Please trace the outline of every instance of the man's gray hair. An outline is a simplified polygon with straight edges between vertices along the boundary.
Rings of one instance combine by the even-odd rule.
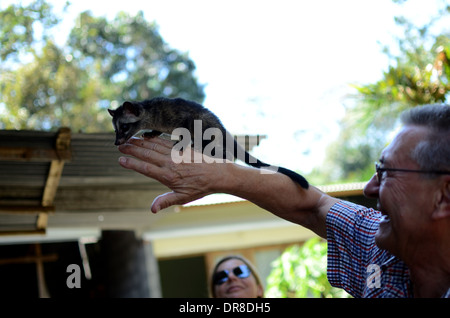
[[[402,113],[401,118],[403,124],[408,125],[423,126],[429,128],[430,132],[426,139],[418,143],[418,144],[411,154],[412,159],[419,164],[422,170],[429,170],[450,171],[450,106],[443,104],[435,104],[431,105],[417,106]]]

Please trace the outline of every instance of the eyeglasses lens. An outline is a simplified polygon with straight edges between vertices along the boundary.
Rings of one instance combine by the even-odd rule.
[[[213,279],[213,283],[216,285],[220,285],[228,281],[230,271],[228,270],[225,270],[218,272],[214,275]],[[232,269],[232,271],[235,276],[239,278],[245,278],[249,277],[250,273],[251,273],[249,268],[245,265],[241,265]]]

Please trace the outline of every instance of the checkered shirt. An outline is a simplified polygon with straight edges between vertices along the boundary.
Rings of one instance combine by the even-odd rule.
[[[342,288],[354,297],[374,298],[405,297],[413,297],[411,282],[408,269],[402,261],[386,251],[378,248],[374,240],[382,214],[378,211],[345,201],[341,201],[333,205],[328,213],[326,221],[328,246],[328,264],[327,277],[332,286]]]

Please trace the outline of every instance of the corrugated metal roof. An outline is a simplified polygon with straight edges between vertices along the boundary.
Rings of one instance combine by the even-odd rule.
[[[355,183],[350,183],[330,185],[317,186],[318,189],[333,196],[347,196],[362,195],[364,187],[367,182],[359,182]],[[192,207],[212,205],[242,202],[248,201],[243,199],[242,198],[227,194],[213,194],[197,200],[184,205],[182,206],[186,208]]]
[[[169,190],[155,180],[143,176],[131,170],[123,169],[118,163],[118,158],[122,155],[114,144],[114,133],[103,133],[89,134],[75,133],[70,136],[71,159],[65,162],[54,201],[55,213],[78,211],[121,211],[129,209],[148,209],[154,197]],[[42,199],[50,169],[51,158],[55,159],[55,142],[58,136],[58,132],[0,130],[0,212],[0,226],[11,228],[22,227],[26,228],[35,221],[36,215],[19,214],[11,210],[16,207],[22,208],[22,212],[33,212],[25,207],[39,207],[42,203]],[[264,136],[237,136],[238,141],[250,149],[257,145]],[[12,214],[4,214],[9,207]]]
[[[54,209],[54,213],[83,212],[87,215],[100,212],[148,211],[151,203],[156,196],[169,190],[158,182],[133,171],[121,168],[117,159],[122,155],[114,144],[114,133],[85,134],[75,133],[70,136],[71,159],[65,162],[53,204],[54,206],[42,208],[41,212],[46,213]],[[40,216],[33,213],[33,208],[41,206],[44,190],[50,169],[51,161],[59,157],[54,152],[58,132],[22,131],[0,130],[0,212],[0,234],[16,231],[29,231],[35,229]],[[353,183],[336,185],[318,186],[321,190],[336,196],[348,196],[361,194],[365,183]],[[220,204],[246,201],[240,198],[224,194],[215,194],[185,205],[186,208],[195,206]],[[251,149],[258,144],[264,136],[238,136],[238,141]],[[7,155],[15,156],[16,160],[9,160]],[[9,213],[5,213],[5,207],[9,207]]]
[[[340,194],[346,196],[357,195],[361,195],[363,194],[363,190],[367,182],[357,182],[353,183],[338,184],[330,185],[326,185],[318,186],[318,188],[322,191],[331,195],[338,195]]]
[[[118,164],[118,158],[124,155],[119,152],[114,144],[114,134],[73,134],[71,143],[72,149],[72,160],[66,163],[63,172],[61,179],[60,186],[75,185],[85,185],[89,183],[118,183],[130,181],[130,179],[134,182],[140,182],[155,183],[155,182],[132,171],[121,168]]]

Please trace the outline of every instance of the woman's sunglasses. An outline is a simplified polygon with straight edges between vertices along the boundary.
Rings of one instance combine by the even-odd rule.
[[[216,285],[220,285],[228,281],[230,272],[233,272],[234,275],[239,278],[246,278],[250,276],[251,272],[247,265],[241,265],[237,267],[236,267],[231,270],[225,270],[215,273],[213,277],[213,284]]]

